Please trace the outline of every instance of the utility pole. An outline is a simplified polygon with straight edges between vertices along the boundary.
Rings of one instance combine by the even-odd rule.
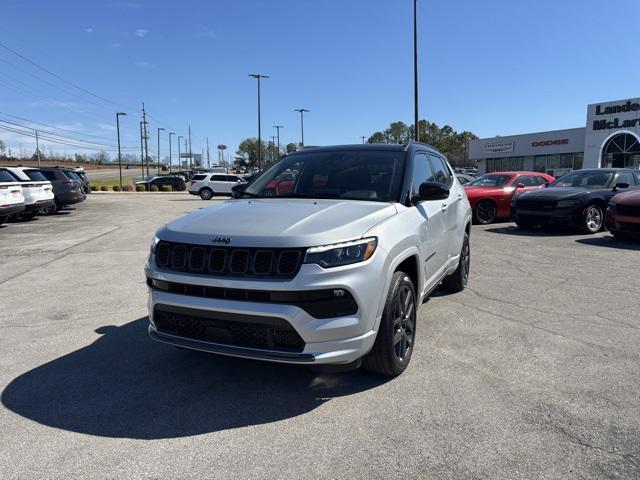
[[[144,171],[144,155],[143,126],[143,121],[139,121],[140,127],[140,135],[141,155],[141,162],[142,178],[146,177],[145,176]]]
[[[191,131],[190,124],[188,127],[188,132],[189,152],[189,161],[190,171],[193,167],[192,162],[193,164],[192,148]]]
[[[309,112],[310,111],[304,108],[299,108],[301,109],[295,109],[295,111],[300,112],[301,122],[301,145],[303,148],[304,144],[304,126],[303,115],[305,112]]]
[[[160,174],[160,160],[161,156],[160,141],[160,131],[162,131],[166,129],[164,128],[158,127],[157,130],[157,151],[158,155],[157,162],[157,173]]]
[[[277,157],[275,152],[276,144],[276,136],[271,135],[271,151],[272,155],[271,162],[273,163],[276,159]]]
[[[249,76],[257,80],[257,105],[258,127],[258,170],[261,170],[262,147],[261,140],[261,95],[260,82],[262,78],[269,78],[269,76],[260,74],[249,74]]]
[[[280,154],[280,129],[285,127],[281,125],[276,125],[272,127],[277,129],[277,155],[279,158]]]
[[[119,181],[121,191],[122,189],[122,171],[121,150],[120,135],[119,116],[126,115],[128,115],[126,113],[122,112],[117,112],[116,115],[117,132],[118,152],[119,175]]]
[[[171,173],[172,165],[172,147],[171,136],[176,134],[173,132],[169,132],[169,174]]]
[[[360,137],[362,140],[363,145],[365,142],[366,136],[362,136]]]
[[[181,148],[180,140],[184,138],[183,136],[178,136],[178,171],[180,171],[182,167],[181,152]]]
[[[414,137],[416,141],[420,141],[419,128],[418,96],[418,54],[417,31],[417,0],[413,0],[414,8],[413,14],[414,26],[413,36],[414,56]]]
[[[41,157],[39,147],[39,140],[38,131],[36,130],[35,129],[36,147],[36,152],[38,164],[38,167],[40,167],[41,163]]]
[[[206,138],[206,143],[207,161],[207,167],[210,168],[210,156],[209,141],[207,136]]]
[[[147,127],[148,123],[146,119],[146,113],[144,103],[143,101],[142,106],[143,117],[144,139],[145,155],[147,176],[149,176],[149,163],[148,142],[148,134]]]

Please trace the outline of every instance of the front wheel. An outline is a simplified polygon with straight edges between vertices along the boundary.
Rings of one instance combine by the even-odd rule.
[[[213,193],[210,189],[206,188],[204,188],[200,190],[199,194],[201,199],[204,200],[209,200],[213,197]]]
[[[602,210],[599,206],[594,204],[587,207],[584,213],[583,220],[583,229],[588,233],[597,233],[602,229],[604,216]]]
[[[457,269],[443,280],[443,286],[449,290],[456,292],[460,292],[465,289],[468,282],[470,267],[470,247],[469,236],[465,231],[459,262]]]
[[[497,214],[497,208],[495,202],[488,200],[481,200],[477,205],[475,211],[475,219],[477,223],[485,225],[493,223],[495,221]]]
[[[414,346],[416,329],[417,309],[415,289],[410,277],[402,271],[394,272],[387,296],[383,313],[373,348],[363,359],[363,367],[374,373],[389,376],[398,376],[406,369],[410,361]]]

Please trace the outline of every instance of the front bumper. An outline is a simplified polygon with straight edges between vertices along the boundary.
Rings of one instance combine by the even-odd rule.
[[[511,210],[513,218],[518,221],[532,225],[547,226],[575,226],[580,224],[581,213],[583,208],[582,206],[577,207],[575,206],[547,209],[520,207],[516,205]]]
[[[317,312],[301,305],[222,298],[212,298],[149,288],[148,304],[150,321],[149,334],[154,339],[182,347],[238,357],[297,364],[346,364],[361,358],[373,347],[381,313],[381,308],[386,279],[384,275],[385,251],[380,248],[367,262],[330,269],[324,269],[317,265],[304,264],[296,276],[290,280],[230,278],[178,273],[157,268],[152,257],[146,268],[146,274],[148,279],[207,288],[220,289],[272,292],[283,294],[291,292],[343,289],[349,292],[357,304],[355,313],[327,318],[318,318]],[[287,323],[304,342],[298,352],[280,348],[249,348],[232,344],[184,337],[160,328],[154,321],[156,311],[166,309],[188,314],[199,313],[203,316],[233,316],[236,321],[252,323],[261,318],[266,321],[276,319]]]
[[[612,211],[611,209],[608,209],[605,217],[605,225],[607,230],[636,236],[640,236],[640,218],[636,216],[623,215]]]

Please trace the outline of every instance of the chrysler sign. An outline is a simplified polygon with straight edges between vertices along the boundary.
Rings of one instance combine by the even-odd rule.
[[[513,152],[514,148],[514,142],[493,142],[484,144],[484,153],[500,153]]]

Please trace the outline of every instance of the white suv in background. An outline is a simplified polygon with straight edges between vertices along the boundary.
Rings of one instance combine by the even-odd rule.
[[[4,169],[0,169],[0,225],[2,225],[11,215],[18,214],[24,211],[25,207],[25,200],[22,191],[22,186],[8,170]]]
[[[216,173],[200,173],[193,176],[188,188],[189,193],[193,195],[198,195],[204,200],[209,200],[215,195],[232,195],[232,187],[244,182],[244,181],[239,175]]]
[[[54,197],[53,188],[51,182],[45,178],[41,172],[33,168],[7,167],[6,169],[19,181],[22,187],[22,191],[25,201],[25,210],[21,213],[21,217],[29,219],[37,215],[41,209],[51,207],[54,203]]]
[[[408,365],[416,342],[417,310],[429,294],[441,283],[452,291],[461,291],[467,285],[470,263],[469,239],[472,213],[466,194],[444,157],[431,146],[415,142],[405,146],[374,144],[304,149],[281,158],[251,183],[236,186],[233,200],[192,212],[157,230],[145,271],[149,288],[149,333],[154,339],[180,347],[240,357],[308,365],[335,364],[351,369],[362,363],[369,370],[385,375],[399,375]],[[287,171],[297,173],[289,186],[278,191],[269,191],[274,180]]]

